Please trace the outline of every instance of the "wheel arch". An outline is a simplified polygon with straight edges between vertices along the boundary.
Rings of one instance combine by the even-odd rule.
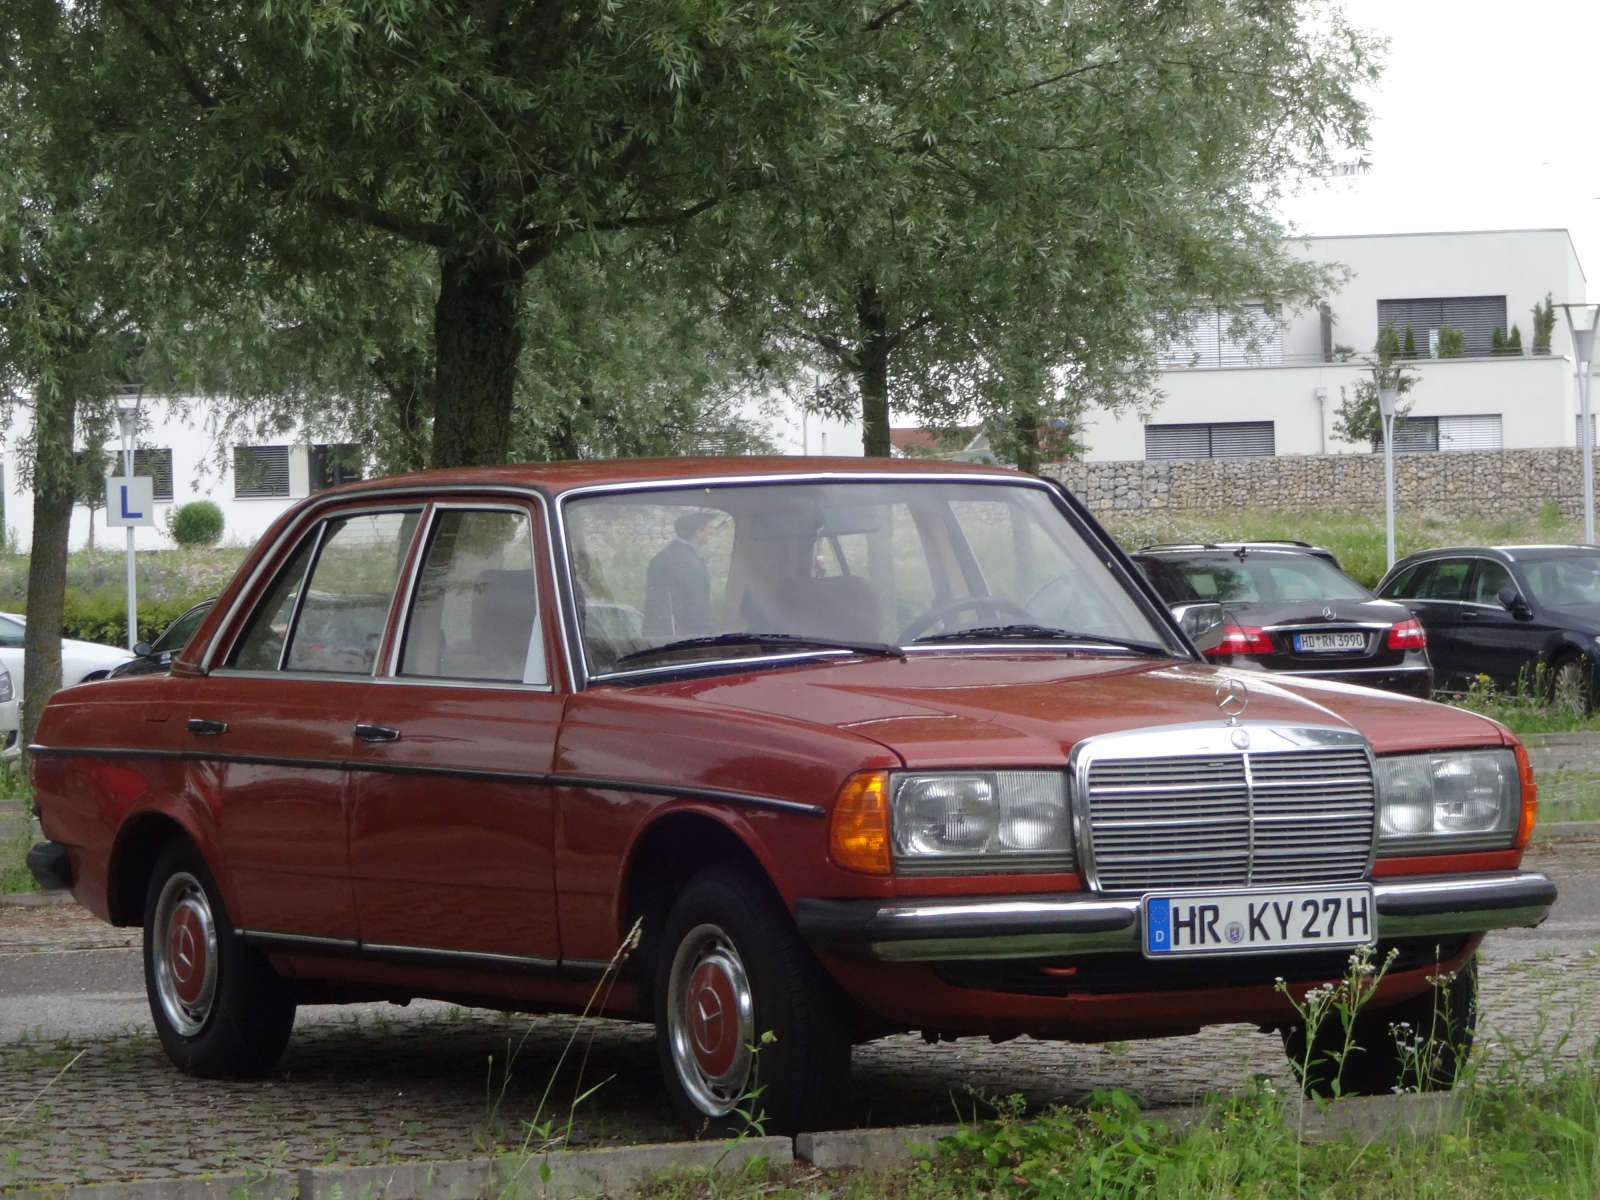
[[[167,812],[154,809],[137,813],[124,823],[112,851],[108,874],[107,903],[112,924],[120,926],[138,925],[143,923],[145,901],[153,871],[162,851],[174,838],[182,837],[199,846],[199,840],[178,820]]]

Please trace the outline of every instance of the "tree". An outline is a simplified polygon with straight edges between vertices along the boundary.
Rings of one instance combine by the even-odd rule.
[[[1366,115],[1354,87],[1372,76],[1374,46],[1321,7],[1283,0],[1241,6],[1221,0],[1188,0],[1156,6],[1124,0],[1069,4],[1003,0],[988,5],[898,5],[855,68],[859,96],[835,154],[797,184],[751,192],[693,231],[734,316],[765,325],[771,338],[808,351],[819,381],[810,401],[818,409],[862,414],[867,455],[887,455],[890,409],[908,412],[939,428],[980,419],[1021,463],[1037,460],[1040,432],[1085,403],[1129,404],[1150,393],[1152,346],[1180,329],[1194,307],[1221,304],[1238,313],[1246,299],[1293,300],[1314,296],[1326,277],[1286,255],[1270,201],[1287,176],[1324,161],[1326,143],[1359,139]]]
[[[321,259],[313,269],[323,277],[339,272],[347,246],[371,234],[427,252],[434,274],[431,383],[404,360],[375,359],[402,423],[420,407],[432,407],[430,463],[438,467],[502,461],[510,451],[528,279],[575,239],[598,232],[672,227],[770,179],[794,176],[827,141],[843,44],[863,31],[856,8],[809,0],[770,6],[687,0],[668,5],[557,4],[532,0],[357,0],[332,8],[317,0],[262,5],[204,0],[87,0],[73,12],[99,53],[98,90],[130,99],[119,135],[119,201],[150,219],[171,247],[244,245],[253,253]]]
[[[1556,321],[1552,294],[1548,293],[1543,302],[1535,304],[1532,310],[1533,327],[1533,338],[1531,350],[1533,355],[1549,355],[1551,351],[1551,340]]]
[[[1372,355],[1365,359],[1375,377],[1356,380],[1353,397],[1341,386],[1341,403],[1336,410],[1332,432],[1336,439],[1350,443],[1381,447],[1384,434],[1378,385],[1393,388],[1400,397],[1411,391],[1418,380],[1413,367],[1404,361],[1400,342],[1391,324],[1381,329]],[[1408,416],[1412,406],[1397,403],[1394,419],[1397,428]]]

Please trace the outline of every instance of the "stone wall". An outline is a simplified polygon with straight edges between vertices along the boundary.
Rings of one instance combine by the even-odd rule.
[[[1202,511],[1242,508],[1337,509],[1382,509],[1384,501],[1384,461],[1381,453],[1213,459],[1136,460],[1107,462],[1066,462],[1045,466],[1043,473],[1061,480],[1094,511],[1155,509]],[[1582,510],[1581,452],[1575,447],[1471,452],[1409,453],[1395,455],[1396,508],[1421,511],[1443,518],[1537,513],[1551,499],[1566,518],[1578,518]]]

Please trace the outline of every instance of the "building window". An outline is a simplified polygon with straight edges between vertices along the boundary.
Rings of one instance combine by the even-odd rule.
[[[1393,428],[1395,453],[1437,452],[1440,448],[1439,417],[1409,417],[1397,419]],[[1375,453],[1382,453],[1384,449],[1382,437],[1374,439],[1372,448]]]
[[[134,450],[134,475],[139,476],[150,476],[153,481],[153,500],[169,502],[174,499],[173,472],[173,451],[169,448],[146,448]]]
[[[1214,368],[1283,365],[1283,325],[1279,312],[1263,304],[1245,305],[1242,317],[1221,308],[1190,314],[1191,325],[1189,334],[1162,349],[1160,360],[1164,366],[1175,368]],[[1243,325],[1240,336],[1235,336],[1236,319]]]
[[[361,447],[356,444],[315,444],[310,449],[309,462],[310,490],[314,493],[349,482],[359,481],[363,478]]]
[[[289,448],[285,446],[235,446],[234,451],[234,498],[286,498],[290,495],[289,472]]]
[[[1467,355],[1488,355],[1492,352],[1494,331],[1507,329],[1505,296],[1378,300],[1378,324],[1380,329],[1392,325],[1404,346],[1406,330],[1411,330],[1418,357],[1429,357],[1430,333],[1444,327],[1460,330],[1465,336]]]
[[[1501,414],[1479,415],[1405,418],[1396,422],[1394,432],[1395,452],[1454,452],[1503,449]],[[1383,443],[1381,438],[1373,442],[1373,452],[1383,452]]]
[[[1146,459],[1261,457],[1269,457],[1275,454],[1274,422],[1263,422],[1145,425]]]

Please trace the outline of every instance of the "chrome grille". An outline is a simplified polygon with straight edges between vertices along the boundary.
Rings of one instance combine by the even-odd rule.
[[[1087,787],[1087,816],[1097,883],[1104,891],[1135,891],[1162,888],[1265,886],[1358,881],[1364,874],[1373,843],[1375,792],[1370,761],[1364,747],[1355,745],[1276,752],[1216,753],[1162,757],[1092,757],[1077,779]]]

